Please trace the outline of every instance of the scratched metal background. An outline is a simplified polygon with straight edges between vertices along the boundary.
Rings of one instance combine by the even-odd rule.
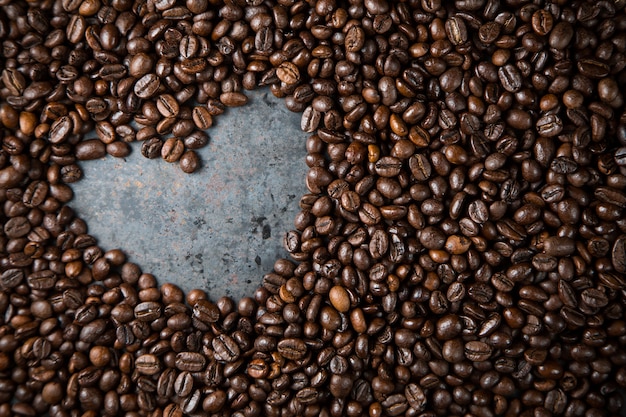
[[[103,249],[120,248],[126,251],[130,260],[140,265],[143,271],[154,274],[161,283],[174,282],[184,289],[203,288],[214,300],[225,294],[236,298],[252,294],[264,274],[270,271],[276,259],[288,256],[282,245],[283,234],[292,228],[300,197],[305,191],[305,143],[307,135],[299,129],[300,116],[286,110],[281,100],[277,99],[266,89],[246,93],[251,100],[247,106],[227,110],[208,131],[211,138],[209,145],[199,151],[203,165],[200,171],[191,175],[184,174],[177,165],[170,165],[161,160],[149,160],[140,155],[140,143],[133,144],[133,153],[123,161],[110,157],[83,163],[84,178],[73,186],[76,195],[70,205],[88,224],[90,234],[96,237]]]

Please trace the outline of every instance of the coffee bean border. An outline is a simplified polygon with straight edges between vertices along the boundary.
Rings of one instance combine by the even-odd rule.
[[[624,404],[620,391],[626,384],[626,323],[623,312],[626,264],[626,116],[624,112],[626,2],[456,0],[361,1],[231,0],[72,0],[0,1],[1,76],[0,91],[0,194],[3,204],[0,252],[0,415],[37,416],[165,416],[202,415],[252,417],[498,415],[531,416],[614,416]],[[128,261],[121,250],[103,251],[70,207],[72,184],[83,176],[78,161],[129,155],[131,142],[142,141],[141,152],[147,158],[161,158],[190,174],[200,167],[196,150],[208,144],[207,130],[227,107],[246,105],[245,90],[265,85],[293,111],[302,113],[302,129],[307,132],[308,190],[285,244],[293,260],[278,260],[252,298],[211,300],[202,289],[184,293],[173,284],[158,285],[156,278]]]

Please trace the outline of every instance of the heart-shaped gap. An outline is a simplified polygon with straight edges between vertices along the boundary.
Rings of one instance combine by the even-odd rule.
[[[281,100],[275,97],[266,88],[248,92],[249,103],[245,106],[228,110],[207,133],[212,137],[209,145],[197,151],[202,160],[202,170],[194,175],[184,174],[177,165],[147,160],[139,153],[140,143],[133,144],[133,153],[123,161],[110,157],[82,163],[84,179],[72,185],[76,195],[71,205],[89,226],[89,231],[104,249],[120,247],[128,254],[130,260],[140,265],[144,271],[154,274],[161,283],[173,282],[186,291],[202,287],[214,300],[225,294],[236,299],[252,294],[260,282],[260,277],[271,270],[276,260],[287,255],[282,246],[282,237],[286,231],[292,229],[299,198],[306,190],[303,183],[293,179],[306,177],[306,167],[304,163],[306,134],[298,129],[300,116],[287,110]]]

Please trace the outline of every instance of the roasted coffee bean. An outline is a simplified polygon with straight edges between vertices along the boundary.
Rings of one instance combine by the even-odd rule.
[[[56,144],[62,143],[68,138],[71,133],[74,126],[72,120],[69,116],[62,116],[53,123],[50,127],[49,139],[51,143]]]
[[[197,153],[193,150],[186,150],[181,156],[179,160],[179,164],[182,171],[189,174],[194,172],[198,170],[200,166],[200,159]]]
[[[575,244],[572,238],[552,236],[546,239],[543,244],[543,248],[546,255],[559,257],[572,255],[576,249]]]
[[[620,273],[626,273],[626,235],[620,235],[614,242],[611,254],[611,258],[612,264],[616,271]]]
[[[532,14],[532,27],[535,32],[536,33],[541,36],[545,36],[552,30],[554,21],[552,14],[547,10],[538,10]]]
[[[161,365],[159,360],[156,356],[149,354],[145,354],[138,357],[135,361],[135,366],[138,372],[142,374],[149,375],[154,375],[158,373],[161,369]]]
[[[97,139],[91,139],[89,140],[83,141],[76,145],[75,150],[75,155],[78,160],[90,160],[102,158],[106,155],[106,148],[104,144],[101,140]]]
[[[166,140],[163,144],[161,148],[161,156],[165,161],[170,163],[178,161],[184,153],[184,146],[183,142],[179,139],[173,137]]]
[[[295,360],[301,359],[305,356],[307,352],[307,348],[305,343],[301,340],[297,339],[283,339],[278,343],[277,348],[279,353],[284,357],[288,359]]]
[[[156,106],[159,112],[164,117],[175,117],[179,114],[180,108],[178,103],[172,95],[168,94],[164,94],[157,97],[156,102]]]
[[[160,86],[160,81],[159,77],[155,74],[147,74],[142,77],[135,83],[133,92],[141,99],[146,99],[150,98],[154,96],[158,90]]]
[[[249,417],[286,415],[587,415],[618,414],[623,401],[617,389],[625,383],[623,304],[626,264],[623,210],[626,206],[626,135],[623,93],[624,1],[533,3],[477,0],[393,2],[373,0],[343,6],[327,0],[304,2],[250,0],[225,3],[214,9],[208,0],[132,2],[126,0],[38,2],[2,1],[0,16],[3,64],[0,80],[0,193],[3,203],[0,302],[4,326],[0,330],[0,415],[147,414],[177,416],[207,413]],[[301,129],[312,134],[306,144],[309,171],[294,230],[286,233],[284,243],[294,262],[279,260],[252,297],[236,303],[225,297],[213,304],[204,291],[182,292],[127,263],[123,251],[103,251],[87,232],[87,225],[66,205],[74,195],[68,185],[83,176],[77,161],[127,155],[136,139],[144,156],[178,163],[185,174],[200,169],[198,150],[210,141],[205,131],[227,107],[247,104],[243,90],[266,85],[291,111],[302,111]]]
[[[420,154],[414,154],[409,160],[409,166],[412,173],[416,180],[421,181],[425,181],[429,179],[432,173],[432,167],[429,161],[424,155]]]
[[[152,159],[156,158],[161,155],[161,150],[163,146],[163,141],[160,139],[155,137],[150,139],[149,139],[142,143],[141,150],[142,155],[147,158]]]
[[[549,39],[549,43],[550,47],[557,49],[565,49],[570,43],[574,35],[574,29],[569,22],[560,22],[555,25],[550,33]]]
[[[522,76],[519,71],[513,64],[508,64],[498,69],[498,76],[500,81],[502,85],[505,90],[513,93],[519,91],[522,87]]]
[[[205,130],[211,127],[213,123],[212,117],[207,108],[202,106],[197,106],[193,108],[192,115],[195,126],[199,129]]]
[[[276,74],[279,79],[286,84],[289,85],[297,83],[300,79],[300,75],[298,67],[292,62],[286,61],[279,65],[276,71]]]
[[[448,38],[452,43],[454,45],[460,45],[466,42],[468,38],[467,28],[463,20],[459,17],[453,16],[446,21],[445,26],[445,31]]]
[[[492,348],[487,344],[483,342],[475,341],[470,341],[465,344],[464,352],[467,359],[475,362],[479,362],[488,360],[492,353]]]
[[[232,338],[223,334],[213,338],[212,345],[215,352],[216,358],[228,362],[234,362],[239,358],[240,352],[239,346],[237,344]]]
[[[243,106],[248,102],[248,98],[244,94],[236,92],[227,92],[220,95],[220,102],[226,106],[231,107]]]
[[[176,368],[183,371],[192,372],[197,372],[201,371],[205,368],[206,362],[205,357],[201,354],[194,352],[181,352],[176,355]]]

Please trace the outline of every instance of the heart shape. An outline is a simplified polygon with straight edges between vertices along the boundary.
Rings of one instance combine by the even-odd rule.
[[[248,92],[250,103],[244,107],[231,110],[219,118],[208,133],[212,136],[208,146],[198,151],[202,164],[203,175],[186,175],[175,165],[148,163],[139,153],[140,143],[133,147],[133,153],[122,161],[110,158],[82,163],[84,179],[72,185],[76,196],[70,205],[90,226],[89,232],[105,247],[124,247],[129,259],[157,276],[160,282],[174,282],[185,291],[201,287],[215,298],[224,295],[238,299],[253,293],[257,286],[259,277],[272,269],[275,260],[287,256],[282,243],[282,232],[292,228],[298,199],[305,187],[292,179],[306,176],[304,160],[306,135],[299,129],[299,116],[288,111],[265,89]]]
[[[623,23],[625,2],[522,4],[481,0],[389,2],[385,0],[338,1],[185,0],[110,0],[9,1],[0,1],[2,52],[0,196],[4,204],[0,288],[0,415],[181,415],[291,416],[586,415],[618,414],[624,403],[619,390],[626,385],[624,298],[626,266],[626,227],[622,217],[626,201]],[[207,142],[202,132],[227,107],[247,104],[243,89],[265,84],[292,111],[303,112],[301,128],[314,134],[307,141],[307,189],[285,243],[293,261],[279,259],[251,298],[210,300],[204,290],[183,291],[171,283],[160,285],[120,250],[102,251],[82,220],[66,205],[74,196],[70,185],[83,175],[75,160],[128,155],[132,140],[143,140],[142,154],[178,163],[186,173],[197,169],[196,149]],[[82,140],[95,126],[98,140]],[[133,120],[144,127],[136,133],[129,124]]]

